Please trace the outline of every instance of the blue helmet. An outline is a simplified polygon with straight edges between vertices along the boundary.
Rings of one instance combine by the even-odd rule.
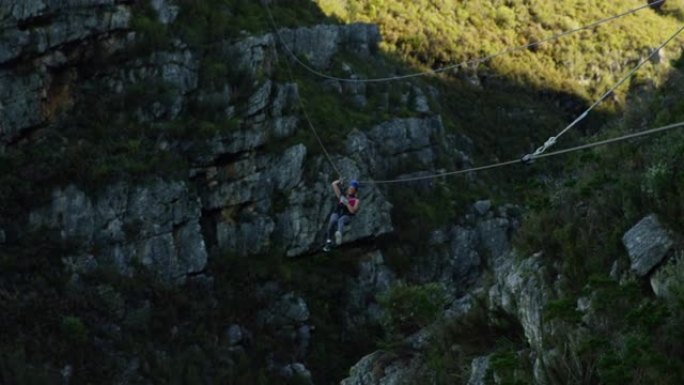
[[[358,181],[354,179],[352,179],[349,184],[352,188],[353,186],[355,190],[358,190],[360,185]]]

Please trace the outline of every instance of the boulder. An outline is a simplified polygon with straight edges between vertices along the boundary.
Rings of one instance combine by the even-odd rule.
[[[672,247],[673,242],[668,232],[663,227],[658,220],[656,214],[651,214],[640,221],[623,235],[622,241],[629,255],[631,262],[631,268],[637,275],[642,276],[646,275],[656,266],[662,262]]]
[[[481,200],[476,202],[473,206],[473,208],[478,215],[483,216],[490,210],[492,205],[490,200]]]
[[[83,191],[79,190],[76,186],[70,185],[65,188],[53,191],[51,205],[39,211],[32,212],[29,216],[29,222],[36,228],[43,226],[52,229],[59,230],[60,237],[64,240],[73,239],[88,243],[92,242],[94,236],[93,231],[95,224],[94,211],[92,202]]]

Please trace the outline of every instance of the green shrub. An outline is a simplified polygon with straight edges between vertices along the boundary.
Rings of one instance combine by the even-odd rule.
[[[439,317],[443,310],[446,300],[444,289],[439,283],[430,283],[422,285],[408,285],[399,283],[386,292],[378,296],[377,300],[386,312],[383,324],[386,330],[390,336],[406,336],[433,322]]]
[[[4,384],[39,385],[55,383],[59,380],[55,376],[56,373],[52,372],[47,368],[41,368],[34,365],[30,364],[25,355],[25,352],[23,348],[8,346],[3,346],[0,350],[0,382]]]
[[[389,52],[398,53],[405,60],[426,69],[446,63],[456,63],[527,43],[643,5],[637,0],[607,3],[602,7],[587,9],[581,0],[571,0],[559,2],[528,2],[520,0],[489,3],[463,1],[447,2],[436,2],[428,0],[398,0],[375,2],[360,7],[354,0],[344,3],[326,0],[318,0],[318,4],[328,14],[338,17],[347,22],[371,22],[380,25],[384,38],[383,47]],[[641,47],[656,45],[677,28],[682,6],[668,5],[664,8],[672,8],[660,15],[644,10],[635,18],[626,18],[604,25],[588,36],[580,34],[566,37],[552,45],[544,45],[537,50],[505,55],[485,65],[499,75],[503,74],[518,83],[541,89],[573,94],[587,100],[598,96],[626,70],[625,64],[619,72],[613,67],[616,62],[625,63],[624,57],[638,58]],[[584,85],[582,79],[594,77],[598,70],[605,84]],[[624,87],[616,92],[620,99],[627,93]],[[658,69],[646,68],[642,72],[656,74]]]
[[[515,26],[516,16],[515,11],[505,6],[501,6],[496,9],[496,14],[495,18],[497,25],[507,28],[511,28]]]
[[[67,340],[71,343],[78,345],[84,344],[88,338],[88,329],[84,324],[79,317],[73,316],[63,316],[61,322],[61,330]]]
[[[137,33],[137,47],[135,47],[136,54],[148,54],[158,50],[165,50],[170,44],[170,33],[165,25],[158,21],[156,13],[149,4],[149,0],[144,0],[133,8],[133,15],[130,24],[130,28]]]
[[[497,384],[506,385],[523,385],[532,383],[531,371],[529,369],[529,363],[525,362],[527,358],[519,356],[517,352],[512,350],[504,349],[496,352],[490,356],[490,367],[488,376],[491,381],[495,375],[498,379]]]
[[[581,314],[577,309],[576,300],[572,298],[563,299],[553,300],[548,302],[545,308],[545,316],[547,321],[558,319],[565,320],[574,323],[580,322]]]

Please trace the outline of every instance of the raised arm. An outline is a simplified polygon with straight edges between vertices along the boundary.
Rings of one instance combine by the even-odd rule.
[[[337,198],[339,199],[342,193],[341,192],[339,185],[342,182],[339,179],[332,182],[332,187],[336,197]]]

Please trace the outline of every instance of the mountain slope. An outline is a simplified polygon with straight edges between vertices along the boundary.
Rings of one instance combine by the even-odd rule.
[[[648,10],[562,41],[443,76],[370,84],[325,81],[287,60],[280,39],[316,70],[341,76],[370,77],[410,72],[488,54],[637,6],[641,2],[557,2],[323,1],[281,0],[268,3],[281,30],[274,35],[264,5],[250,0],[34,1],[0,4],[0,306],[0,383],[232,384],[519,383],[678,383],[682,376],[679,291],[682,223],[681,133],[487,173],[390,186],[362,184],[363,211],[354,219],[341,248],[327,255],[319,252],[328,215],[335,203],[329,187],[337,172],[367,180],[422,175],[522,156],[563,126],[682,22],[681,8],[669,1],[659,12]],[[565,140],[563,145],[602,138],[682,119],[681,74],[680,39]],[[621,235],[652,212],[673,240],[663,268],[643,277],[631,272]],[[308,115],[331,154],[331,165],[309,129]],[[354,20],[379,24],[346,24]]]
[[[434,68],[490,55],[506,49],[527,44],[644,6],[643,1],[608,2],[564,1],[559,2],[525,1],[457,2],[381,0],[364,3],[349,1],[343,2],[320,0],[321,9],[348,22],[367,22],[379,24],[384,37],[382,48],[418,65]],[[618,79],[630,63],[634,63],[677,29],[682,16],[682,5],[675,2],[665,2],[658,13],[646,9],[592,29],[571,35],[535,48],[501,56],[479,68],[528,87],[572,94],[586,100],[596,98]],[[655,68],[640,72],[639,79],[653,78]],[[627,90],[623,89],[616,94],[623,97]]]

